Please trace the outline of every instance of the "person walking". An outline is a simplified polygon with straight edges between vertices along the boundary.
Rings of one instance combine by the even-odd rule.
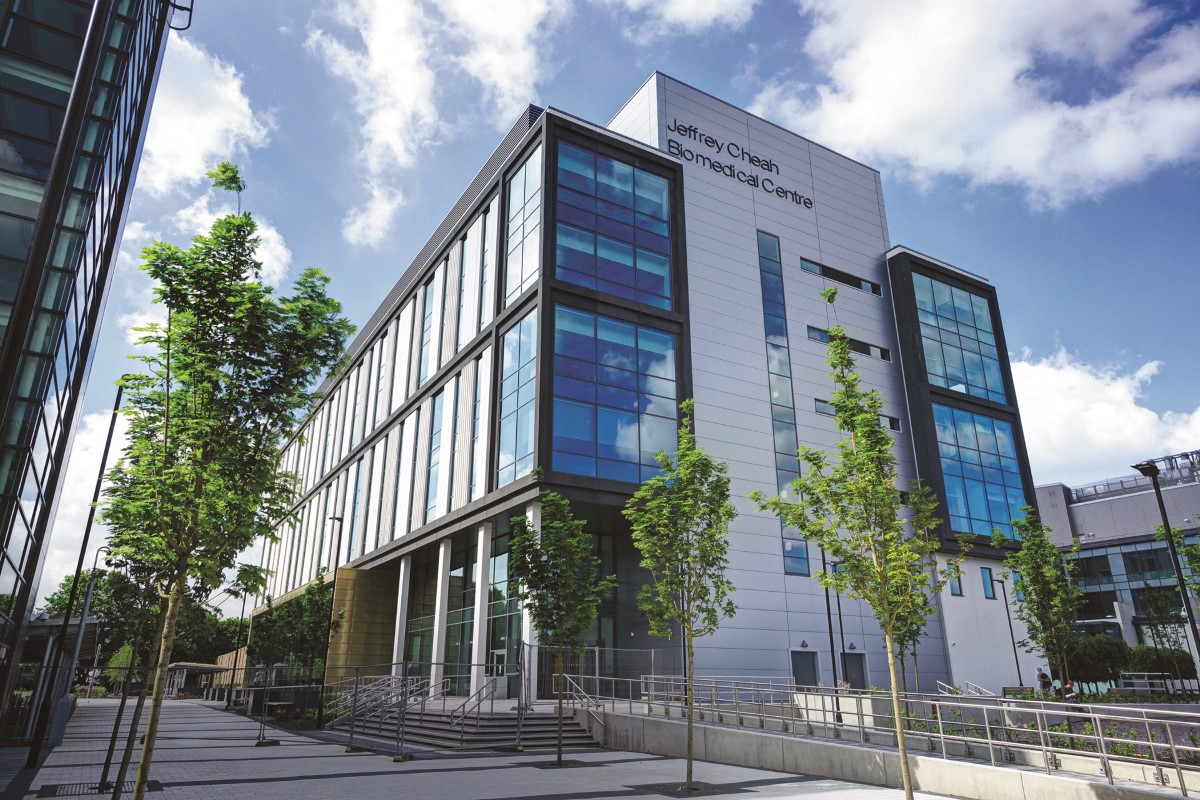
[[[1039,667],[1037,673],[1037,679],[1040,690],[1044,693],[1048,693],[1051,691],[1053,684],[1051,677],[1043,669]]]

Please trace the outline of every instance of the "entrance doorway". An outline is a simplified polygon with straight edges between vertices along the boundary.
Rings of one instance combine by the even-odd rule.
[[[796,686],[801,687],[814,687],[818,685],[819,681],[817,662],[817,656],[816,652],[792,651],[791,655],[793,679]]]
[[[861,653],[843,653],[843,669],[846,682],[854,689],[865,690],[867,686],[867,681],[865,665],[865,655]]]

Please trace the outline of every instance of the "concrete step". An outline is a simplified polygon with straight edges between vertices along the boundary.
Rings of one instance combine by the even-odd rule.
[[[451,713],[411,713],[406,716],[404,738],[407,743],[438,748],[479,747],[501,747],[514,744],[517,738],[517,717],[515,713],[487,714],[468,722],[465,731],[453,726]],[[557,743],[557,719],[554,714],[540,713],[529,713],[525,717],[521,732],[522,746],[526,748],[556,747]],[[397,733],[395,716],[382,719],[368,717],[355,720],[355,735],[394,741]],[[572,717],[564,715],[563,726],[563,744],[570,747],[595,746],[596,742]],[[335,731],[350,732],[350,721],[343,721],[332,727]]]

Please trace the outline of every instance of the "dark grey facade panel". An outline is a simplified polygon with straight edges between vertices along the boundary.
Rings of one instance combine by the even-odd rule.
[[[958,551],[958,545],[948,519],[946,483],[943,475],[933,411],[934,403],[1011,423],[1026,505],[1037,507],[1037,503],[995,287],[983,279],[905,248],[897,247],[888,252],[887,263],[898,341],[905,379],[914,451],[919,477],[939,497],[939,533],[946,551]],[[993,327],[1007,402],[1002,403],[937,386],[929,381],[913,279],[915,273],[986,298]],[[977,535],[970,537],[973,555],[998,558],[1002,552],[991,546],[988,536]]]

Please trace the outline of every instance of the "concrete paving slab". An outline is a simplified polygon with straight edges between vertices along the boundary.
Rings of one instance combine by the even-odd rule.
[[[415,797],[424,800],[484,800],[600,800],[604,798],[660,798],[683,781],[683,759],[599,749],[574,749],[567,756],[579,765],[561,769],[545,768],[552,751],[450,753],[418,752],[414,760],[395,764],[388,753],[348,752],[338,744],[268,727],[265,734],[280,744],[274,747],[255,747],[260,731],[259,721],[225,712],[220,704],[197,701],[169,701],[163,710],[149,800],[329,800]],[[116,700],[81,701],[69,725],[65,741],[48,758],[27,786],[14,785],[6,796],[12,800],[95,796],[116,712]],[[714,786],[703,798],[820,798],[824,800],[894,800],[903,796],[901,791],[786,773],[696,762],[694,780]]]

